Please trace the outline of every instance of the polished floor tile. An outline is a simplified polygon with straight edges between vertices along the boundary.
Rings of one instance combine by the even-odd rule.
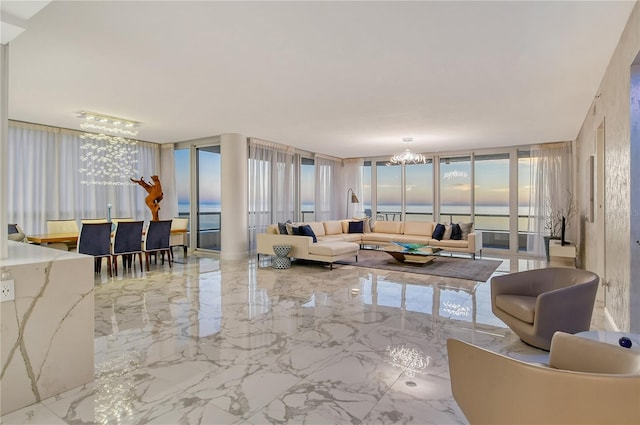
[[[157,264],[147,273],[136,267],[110,279],[104,271],[95,281],[95,380],[90,384],[1,417],[2,424],[250,424],[285,423],[329,424],[463,424],[467,422],[451,396],[446,349],[447,338],[457,338],[528,361],[545,363],[547,354],[525,345],[491,313],[489,283],[344,266],[330,269],[319,264],[295,264],[290,270],[273,270],[266,259],[223,262],[214,257],[192,256],[171,268]],[[536,260],[504,259],[494,275],[546,266]]]

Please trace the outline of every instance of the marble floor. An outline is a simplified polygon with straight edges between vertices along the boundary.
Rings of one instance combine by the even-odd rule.
[[[446,339],[457,338],[528,361],[545,362],[547,353],[526,346],[491,313],[489,283],[337,265],[333,270],[318,264],[294,265],[290,270],[273,270],[267,260],[254,258],[235,262],[221,262],[215,257],[189,255],[188,259],[177,257],[173,268],[156,264],[149,273],[136,269],[108,279],[105,269],[95,282],[95,382],[1,417],[2,424],[265,424],[269,423],[342,424],[467,424],[451,395],[446,350]],[[543,262],[533,260],[504,258],[494,275],[546,266]],[[402,353],[414,359],[413,367],[402,362]]]

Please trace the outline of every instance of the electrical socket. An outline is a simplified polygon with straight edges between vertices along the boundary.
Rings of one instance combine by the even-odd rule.
[[[0,302],[11,301],[15,300],[15,295],[14,280],[4,280],[0,282]]]

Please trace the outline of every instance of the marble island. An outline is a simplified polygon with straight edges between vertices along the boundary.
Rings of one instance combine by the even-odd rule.
[[[1,415],[8,413],[92,381],[94,376],[94,296],[93,257],[41,247],[34,245],[9,241],[8,258],[0,259],[0,271],[3,281],[14,280],[15,300],[0,303],[0,342],[1,346],[0,405]]]

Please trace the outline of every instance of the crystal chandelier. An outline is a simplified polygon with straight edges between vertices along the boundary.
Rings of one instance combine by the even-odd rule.
[[[391,165],[414,164],[422,164],[426,163],[426,159],[424,155],[411,152],[408,148],[404,152],[392,156],[389,161],[386,165]],[[403,138],[403,142],[408,143],[412,142],[414,138]]]
[[[408,148],[404,152],[392,156],[387,164],[388,165],[416,164],[422,164],[426,163],[426,159],[424,155],[411,152]]]
[[[79,171],[82,178],[80,183],[91,185],[135,185],[129,179],[139,174],[136,168],[138,161],[138,141],[126,138],[138,135],[137,128],[141,123],[120,118],[83,111],[78,114],[84,121],[79,125],[86,132],[79,136],[83,141],[80,158],[81,164]]]

